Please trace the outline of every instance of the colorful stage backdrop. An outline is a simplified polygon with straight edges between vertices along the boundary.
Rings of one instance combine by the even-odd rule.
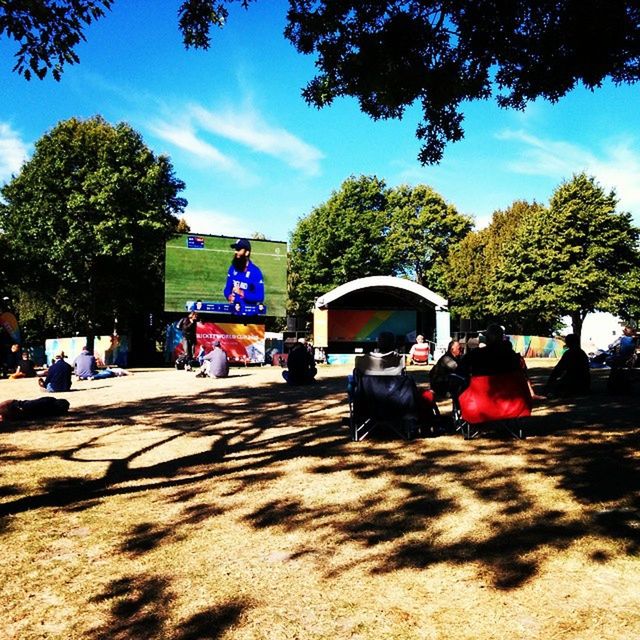
[[[95,336],[93,352],[99,366],[110,365],[126,367],[128,363],[128,341],[127,336]],[[75,359],[81,352],[83,347],[87,345],[87,337],[77,337],[49,339],[45,340],[45,351],[47,363],[51,364],[57,354],[64,350],[67,363],[72,364]]]
[[[406,310],[330,310],[328,336],[330,342],[375,342],[379,334],[384,331],[388,331],[396,335],[406,335],[416,331],[416,311]]]
[[[265,351],[265,326],[254,324],[218,323],[207,322],[209,323],[197,323],[197,342],[195,352],[196,356],[203,345],[206,354],[212,350],[214,341],[219,339],[231,362],[264,363]],[[178,356],[184,353],[183,334],[178,330],[178,321],[167,326],[167,338],[165,346],[165,361],[174,362]]]
[[[565,346],[563,339],[557,338],[550,338],[539,336],[510,335],[509,338],[515,351],[526,358],[547,358],[545,357],[557,358],[561,357]]]

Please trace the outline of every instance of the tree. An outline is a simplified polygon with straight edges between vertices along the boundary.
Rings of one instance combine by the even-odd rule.
[[[60,123],[36,143],[33,156],[1,191],[4,202],[0,207],[0,221],[11,259],[9,281],[18,301],[22,321],[43,317],[48,328],[56,326],[58,333],[93,330],[99,326],[111,328],[114,315],[125,320],[137,312],[161,310],[165,242],[175,231],[178,221],[175,215],[183,211],[187,201],[177,196],[185,184],[174,176],[168,157],[154,155],[145,145],[140,135],[124,123],[112,126],[99,116],[83,121],[74,118]]]
[[[515,313],[509,313],[503,308],[497,308],[492,305],[492,293],[505,252],[525,220],[536,217],[543,211],[543,207],[536,202],[516,201],[506,210],[498,210],[493,213],[491,222],[486,228],[469,233],[461,242],[452,248],[445,267],[445,279],[447,293],[452,311],[455,316],[465,319],[472,319],[481,325],[486,325],[498,318],[514,332],[541,334],[547,334],[554,325],[522,310]]]
[[[339,190],[333,192],[327,202],[313,209],[309,215],[299,220],[291,236],[289,263],[289,289],[290,311],[295,314],[308,313],[317,297],[331,289],[354,279],[375,275],[389,274],[391,270],[384,248],[384,238],[388,229],[387,202],[387,190],[384,182],[374,176],[352,176],[343,182]]]
[[[0,35],[4,34],[21,44],[15,56],[17,61],[13,69],[29,80],[34,73],[39,79],[43,79],[50,70],[55,79],[59,80],[65,63],[71,64],[79,62],[79,58],[74,49],[80,42],[85,40],[84,27],[101,17],[113,5],[113,0],[4,0],[0,5]]]
[[[555,102],[580,82],[590,89],[598,88],[607,77],[618,83],[637,82],[640,72],[637,61],[640,50],[640,9],[634,0],[588,0],[582,3],[571,0],[518,0],[497,3],[493,0],[411,0],[344,0],[291,0],[286,34],[301,53],[317,54],[319,74],[308,84],[303,94],[309,103],[319,107],[329,104],[338,96],[352,96],[358,99],[362,110],[374,119],[399,118],[412,103],[421,104],[424,120],[417,127],[417,137],[425,142],[418,159],[424,164],[440,161],[445,143],[463,138],[461,105],[466,101],[489,98],[495,85],[500,106],[522,109],[526,103],[540,97]]]
[[[504,257],[497,270],[496,284],[491,293],[492,307],[507,313],[533,313],[544,320],[551,321],[559,316],[571,316],[573,333],[580,335],[586,314],[597,310],[619,314],[628,299],[624,287],[626,278],[639,263],[638,244],[639,231],[632,224],[630,214],[616,211],[617,199],[613,191],[606,194],[593,178],[581,173],[559,186],[552,196],[549,208],[524,220],[511,243],[505,248]]]
[[[0,35],[5,35],[19,44],[14,70],[29,80],[34,76],[43,79],[50,70],[55,80],[60,80],[64,65],[78,63],[79,58],[75,51],[76,45],[85,40],[84,29],[94,21],[104,16],[115,0],[3,0],[0,4]],[[212,26],[223,27],[228,17],[227,5],[237,2],[246,9],[252,0],[183,0],[178,9],[179,27],[182,33],[185,47],[190,47],[206,49],[210,46],[210,32]]]
[[[356,97],[363,112],[375,119],[401,118],[407,107],[419,102],[424,117],[417,127],[417,137],[424,142],[419,158],[423,164],[440,161],[445,144],[463,138],[461,105],[467,101],[488,99],[495,90],[498,105],[519,109],[539,97],[555,102],[580,83],[593,91],[608,78],[617,84],[638,82],[640,71],[637,61],[640,54],[640,8],[635,0],[516,0],[501,2],[484,0],[289,0],[288,23],[284,33],[300,53],[317,55],[318,74],[302,92],[308,103],[321,108],[341,96]],[[29,78],[33,70],[41,78],[49,67],[57,79],[64,63],[78,62],[74,49],[83,36],[81,26],[101,16],[113,0],[5,0],[0,6],[0,31],[20,43],[15,70]],[[177,10],[185,47],[209,48],[211,27],[223,27],[228,17],[227,7],[235,3],[247,8],[252,0],[184,0]]]
[[[459,214],[453,205],[447,204],[443,198],[429,186],[421,185],[414,187],[403,185],[390,190],[388,198],[388,206],[390,214],[390,229],[385,242],[389,261],[394,267],[394,274],[411,278],[418,283],[446,296],[446,288],[443,281],[443,270],[450,248],[468,234],[472,227],[472,221],[470,217]]]
[[[185,218],[181,217],[178,221],[175,230],[177,234],[186,234],[190,232],[191,230],[190,226],[186,220]]]

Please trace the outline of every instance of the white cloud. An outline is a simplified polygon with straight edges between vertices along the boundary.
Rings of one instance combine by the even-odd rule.
[[[520,142],[523,148],[518,160],[509,163],[508,168],[517,173],[550,177],[559,180],[570,179],[573,174],[583,171],[593,176],[607,189],[614,189],[620,201],[621,208],[640,214],[640,149],[633,149],[634,139],[628,139],[607,144],[599,154],[575,144],[560,140],[543,139],[521,131],[505,131],[499,135],[500,139]]]
[[[12,175],[18,172],[28,156],[31,145],[25,142],[20,138],[19,134],[14,131],[9,124],[0,122],[0,184],[10,180]]]
[[[281,128],[271,126],[255,111],[246,108],[243,112],[227,110],[218,112],[210,111],[198,105],[193,105],[189,111],[197,123],[207,131],[246,146],[255,151],[278,158],[293,168],[300,170],[309,175],[317,175],[320,170],[320,162],[324,156],[320,150],[306,143],[296,136]]]
[[[159,138],[176,146],[221,171],[229,174],[236,178],[247,179],[247,173],[235,160],[224,154],[212,145],[198,138],[190,125],[183,123],[172,124],[161,121],[157,121],[149,126],[151,132]]]
[[[227,214],[219,211],[187,207],[184,212],[183,216],[189,225],[193,233],[234,236],[249,236],[254,230],[248,228],[247,221]]]
[[[276,158],[294,169],[311,176],[319,174],[321,160],[325,157],[321,151],[285,129],[268,123],[263,116],[251,107],[230,107],[225,109],[209,110],[198,104],[186,104],[172,100],[168,101],[152,94],[113,84],[98,76],[87,75],[85,80],[98,90],[105,91],[135,107],[139,115],[135,118],[129,113],[127,120],[138,120],[140,128],[146,129],[155,136],[185,151],[201,162],[205,162],[216,170],[224,172],[246,184],[255,184],[259,182],[258,177],[250,173],[243,164],[232,156],[234,149],[227,143],[230,141],[255,152]],[[224,154],[215,144],[214,136],[226,142]],[[149,118],[149,113],[156,114],[157,119]]]

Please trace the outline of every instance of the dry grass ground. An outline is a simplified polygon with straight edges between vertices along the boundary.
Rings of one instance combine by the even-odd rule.
[[[346,368],[322,368],[317,385],[303,389],[286,388],[277,369],[234,369],[228,380],[195,379],[193,374],[171,370],[139,370],[131,378],[75,383],[69,416],[39,424],[5,424],[0,431],[0,638],[95,639],[342,639],[636,639],[640,637],[639,396],[611,397],[604,393],[602,372],[596,372],[595,394],[574,404],[558,401],[539,403],[529,423],[533,436],[521,443],[492,432],[473,442],[451,435],[409,442],[380,438],[352,444],[340,420],[348,414],[344,391]],[[36,397],[40,393],[32,380],[0,381],[0,399]],[[541,363],[532,363],[533,379],[547,375]]]

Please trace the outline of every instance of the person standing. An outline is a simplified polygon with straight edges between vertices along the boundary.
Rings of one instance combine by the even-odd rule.
[[[186,350],[187,362],[189,365],[194,358],[194,352],[197,339],[197,332],[198,314],[192,311],[189,315],[181,320],[179,327],[183,334],[186,344]]]

